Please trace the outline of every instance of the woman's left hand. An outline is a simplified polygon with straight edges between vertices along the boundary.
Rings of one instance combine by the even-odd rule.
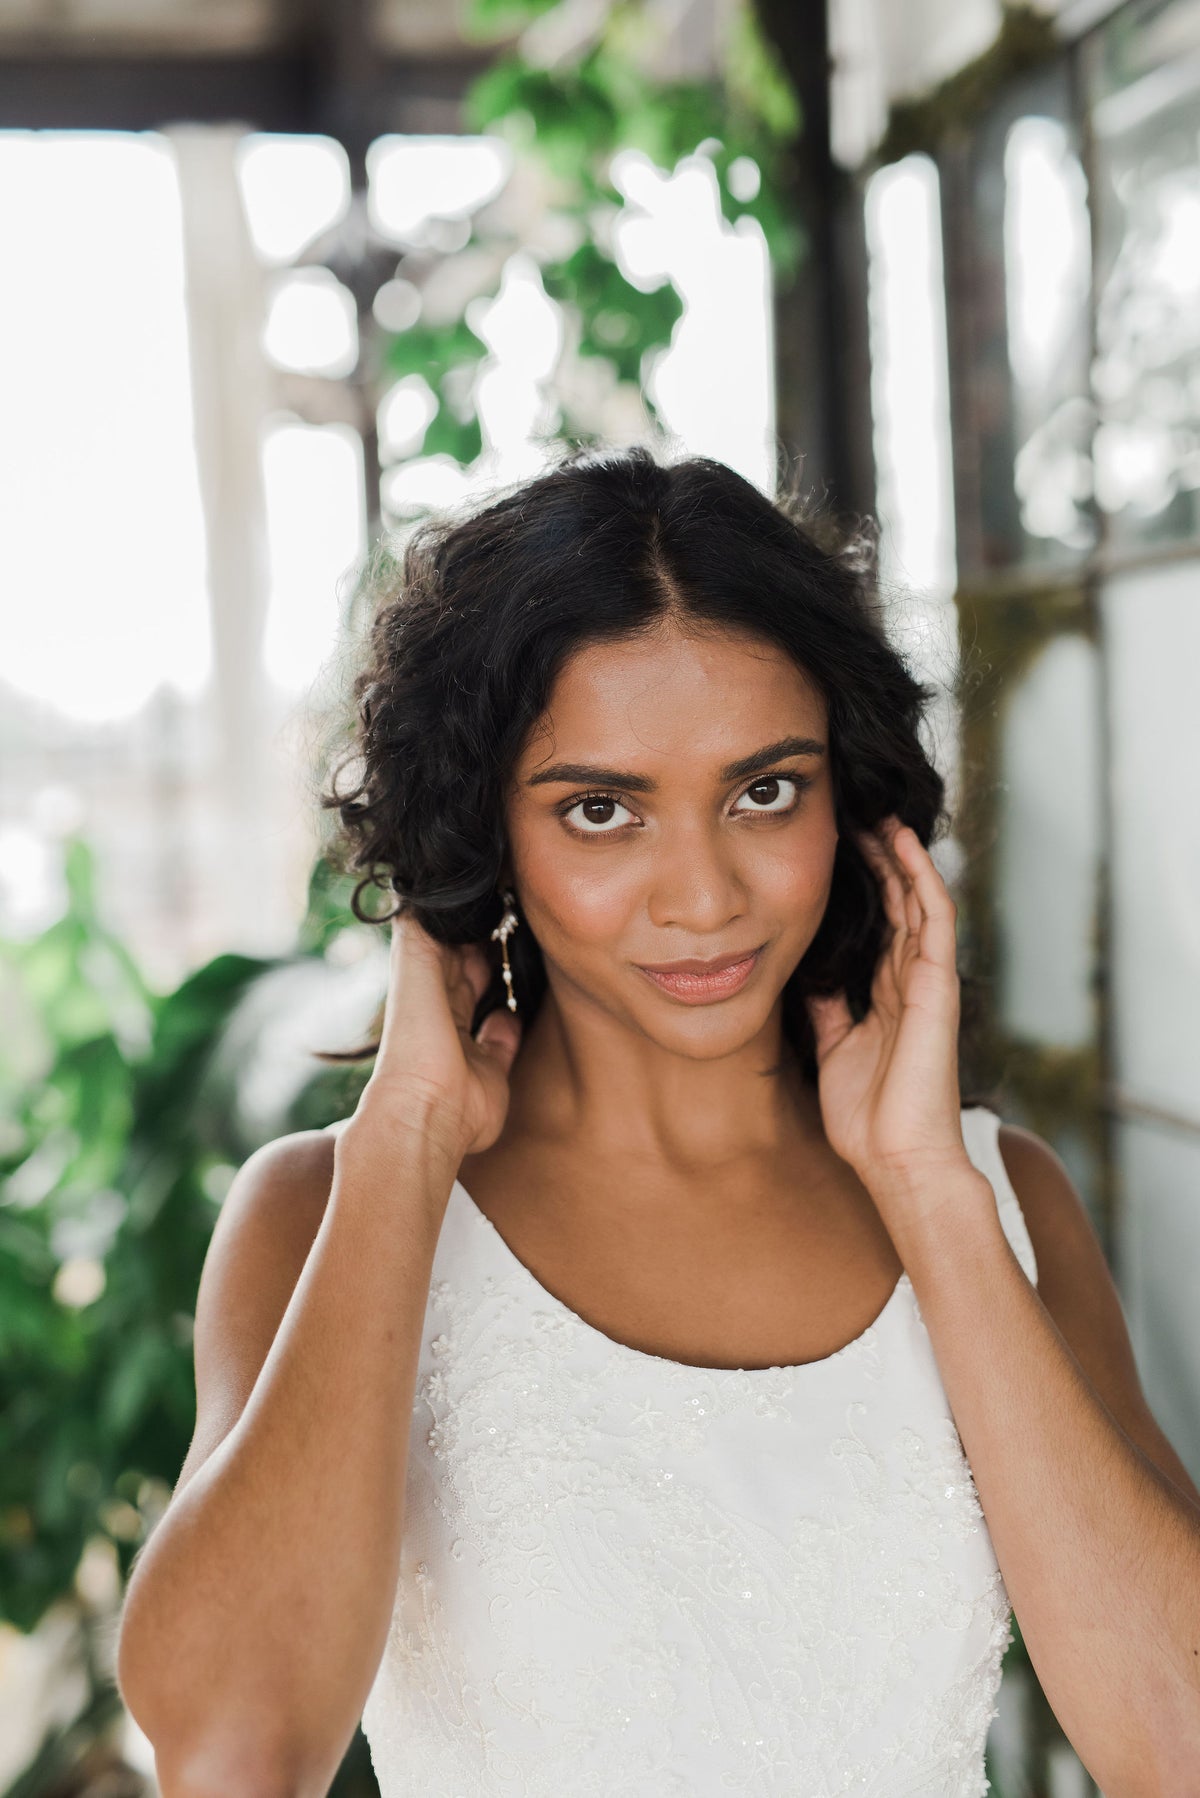
[[[844,993],[807,1000],[816,1038],[820,1109],[826,1136],[835,1153],[852,1166],[874,1198],[895,1192],[891,1205],[919,1208],[922,1185],[935,1192],[929,1176],[971,1166],[961,1131],[958,1056],[960,989],[956,963],[956,908],[935,865],[915,832],[892,816],[874,831],[856,833],[856,841],[879,880],[892,935],[881,951],[867,1014],[855,1025]]]

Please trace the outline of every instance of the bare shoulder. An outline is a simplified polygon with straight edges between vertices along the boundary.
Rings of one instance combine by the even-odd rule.
[[[212,1232],[197,1293],[193,1347],[197,1405],[195,1433],[175,1487],[176,1494],[226,1436],[238,1420],[265,1361],[323,1219],[333,1181],[335,1131],[305,1130],[276,1139],[258,1148],[238,1170],[225,1197]]]
[[[1109,1412],[1144,1455],[1194,1502],[1200,1503],[1200,1493],[1147,1405],[1120,1297],[1091,1216],[1059,1155],[1045,1139],[1021,1126],[1001,1123],[997,1144],[1027,1227],[1037,1263],[1037,1294]]]
[[[1038,1289],[1045,1303],[1047,1291],[1053,1291],[1065,1271],[1062,1265],[1064,1251],[1079,1251],[1089,1239],[1103,1258],[1102,1248],[1086,1207],[1056,1150],[1043,1138],[1023,1126],[1001,1122],[997,1141],[1010,1182],[1016,1192],[1035,1252],[1038,1266]]]

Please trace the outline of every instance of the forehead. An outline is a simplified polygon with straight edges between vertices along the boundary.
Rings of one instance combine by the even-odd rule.
[[[827,709],[817,686],[785,651],[770,642],[733,631],[686,631],[673,625],[646,636],[583,646],[566,661],[554,684],[547,707],[519,762],[526,773],[553,756],[623,756],[623,765],[686,752],[691,760],[723,761],[790,733],[824,737]]]

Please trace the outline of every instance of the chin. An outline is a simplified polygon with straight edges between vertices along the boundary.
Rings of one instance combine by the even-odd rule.
[[[767,1021],[757,1007],[736,1013],[731,1002],[704,1007],[680,1008],[681,1015],[669,1018],[646,1019],[642,1026],[644,1033],[666,1050],[698,1061],[716,1060],[742,1050],[760,1034]]]

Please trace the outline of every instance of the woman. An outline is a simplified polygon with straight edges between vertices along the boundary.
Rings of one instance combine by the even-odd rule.
[[[361,1713],[384,1798],[479,1795],[982,1794],[985,1744],[1014,1607],[1046,1694],[1107,1797],[1172,1787],[1200,1732],[1193,1638],[1200,1498],[1142,1399],[1118,1300],[1084,1207],[1048,1146],[961,1097],[955,910],[927,847],[944,816],[942,783],[918,739],[927,698],[888,641],[864,571],[723,465],[699,458],[664,467],[637,450],[573,454],[476,514],[424,525],[409,543],[400,591],[379,609],[359,682],[358,784],[336,804],[364,887],[382,875],[399,896],[381,1041],[353,1118],[268,1145],[239,1170],[215,1229],[196,1312],[197,1430],[171,1506],[130,1581],[118,1671],[128,1703],[155,1744],[165,1791],[325,1792]]]

